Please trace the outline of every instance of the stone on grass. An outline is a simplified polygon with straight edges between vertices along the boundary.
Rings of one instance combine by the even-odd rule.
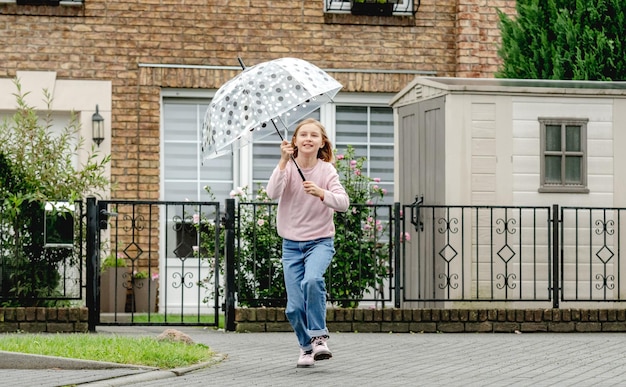
[[[157,341],[161,341],[182,342],[186,344],[195,344],[191,337],[184,333],[175,329],[167,329],[163,332],[157,336]]]

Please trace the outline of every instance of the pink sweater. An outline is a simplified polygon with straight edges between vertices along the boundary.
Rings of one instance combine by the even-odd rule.
[[[333,165],[320,159],[314,167],[309,169],[301,169],[307,181],[312,181],[325,191],[323,202],[319,198],[305,193],[302,184],[302,179],[297,170],[293,161],[289,161],[285,169],[281,171],[278,166],[274,169],[266,189],[268,196],[272,199],[278,199],[277,226],[277,232],[283,238],[295,241],[308,241],[320,238],[331,237],[335,236],[335,228],[333,220],[334,211],[345,212],[349,206],[349,198],[339,179],[338,173]]]

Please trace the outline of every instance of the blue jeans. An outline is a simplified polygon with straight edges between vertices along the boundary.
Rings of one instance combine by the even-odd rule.
[[[316,240],[300,242],[283,239],[283,255],[282,259],[287,296],[286,316],[295,332],[300,346],[304,351],[312,348],[311,341],[312,337],[328,335],[328,330],[326,326],[326,290],[324,276],[335,252],[333,238],[324,238]]]

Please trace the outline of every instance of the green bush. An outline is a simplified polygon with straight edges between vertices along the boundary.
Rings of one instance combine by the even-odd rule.
[[[91,151],[87,152],[87,161],[79,167],[75,167],[75,159],[80,152],[84,152],[84,140],[79,136],[80,128],[77,116],[73,113],[68,125],[56,135],[51,132],[52,124],[51,98],[47,90],[42,91],[48,110],[40,113],[26,103],[19,81],[15,79],[17,108],[15,115],[0,122],[0,263],[3,271],[0,280],[2,305],[25,306],[54,305],[59,297],[60,275],[59,271],[62,260],[64,265],[76,266],[81,258],[71,249],[44,249],[44,202],[61,200],[73,203],[89,195],[105,190],[110,185],[105,173],[105,168],[110,159],[108,155],[98,162],[96,148],[92,146]],[[80,219],[75,215],[75,227],[81,227]],[[84,242],[76,240],[75,245]]]
[[[502,78],[620,81],[626,77],[626,22],[626,2],[620,0],[516,0],[516,17],[510,17],[501,11],[498,11],[502,39],[502,43],[498,51],[502,64],[496,76]]]

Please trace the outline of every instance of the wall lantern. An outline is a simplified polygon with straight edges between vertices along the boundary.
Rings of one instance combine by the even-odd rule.
[[[98,105],[96,105],[96,112],[92,116],[92,133],[93,141],[99,146],[103,142],[104,138],[104,119],[99,113]]]

